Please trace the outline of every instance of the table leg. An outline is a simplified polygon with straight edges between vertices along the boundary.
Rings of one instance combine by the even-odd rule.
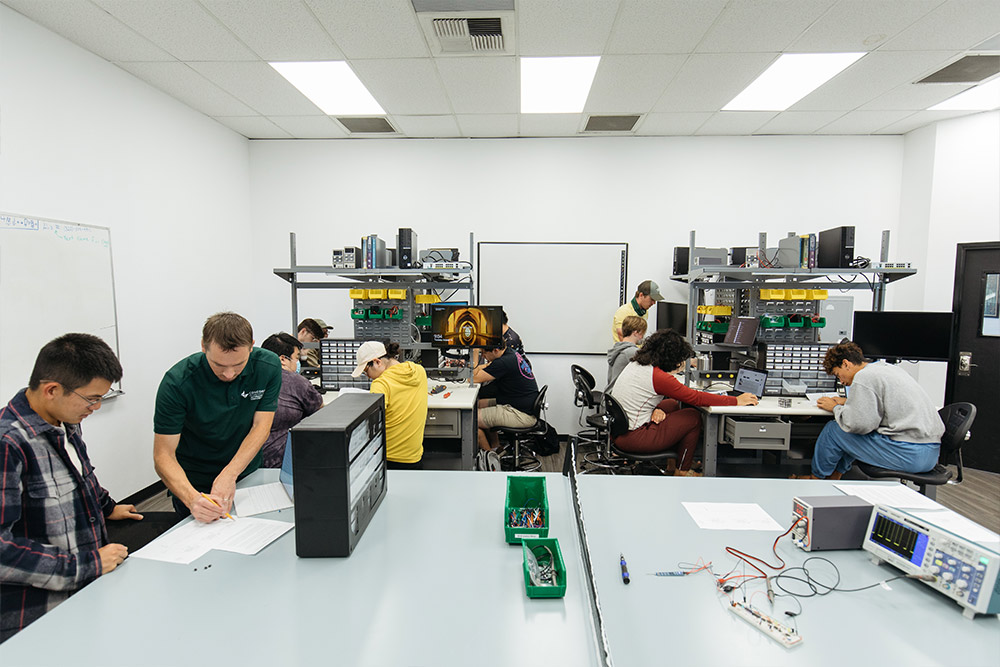
[[[478,429],[478,409],[475,403],[471,409],[461,411],[461,470],[473,470],[473,460],[475,451],[478,447],[477,431]]]
[[[704,441],[703,475],[707,477],[714,477],[717,473],[717,464],[718,432],[721,416],[709,413],[706,413],[703,433]]]

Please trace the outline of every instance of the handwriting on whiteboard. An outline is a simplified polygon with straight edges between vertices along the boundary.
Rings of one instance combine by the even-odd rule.
[[[69,242],[93,244],[109,248],[110,242],[106,229],[97,229],[75,224],[61,223],[45,220],[0,213],[0,229],[22,230],[49,233],[62,240]]]

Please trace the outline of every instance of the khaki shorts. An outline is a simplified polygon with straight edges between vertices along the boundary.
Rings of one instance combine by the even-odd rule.
[[[493,405],[488,407],[480,408],[478,412],[480,422],[487,428],[505,427],[512,428],[525,428],[533,426],[537,421],[535,417],[518,410],[508,405]]]

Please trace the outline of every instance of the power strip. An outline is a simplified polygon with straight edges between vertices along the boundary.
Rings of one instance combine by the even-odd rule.
[[[766,635],[785,647],[790,648],[802,642],[802,637],[792,628],[772,618],[748,604],[740,602],[732,602],[730,608],[732,612]]]

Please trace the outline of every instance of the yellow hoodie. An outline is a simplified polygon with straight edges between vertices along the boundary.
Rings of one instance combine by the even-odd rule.
[[[387,460],[401,463],[414,463],[422,460],[423,450],[423,436],[427,413],[428,392],[426,371],[422,367],[412,362],[402,362],[390,367],[372,382],[370,392],[384,394],[386,409]]]

